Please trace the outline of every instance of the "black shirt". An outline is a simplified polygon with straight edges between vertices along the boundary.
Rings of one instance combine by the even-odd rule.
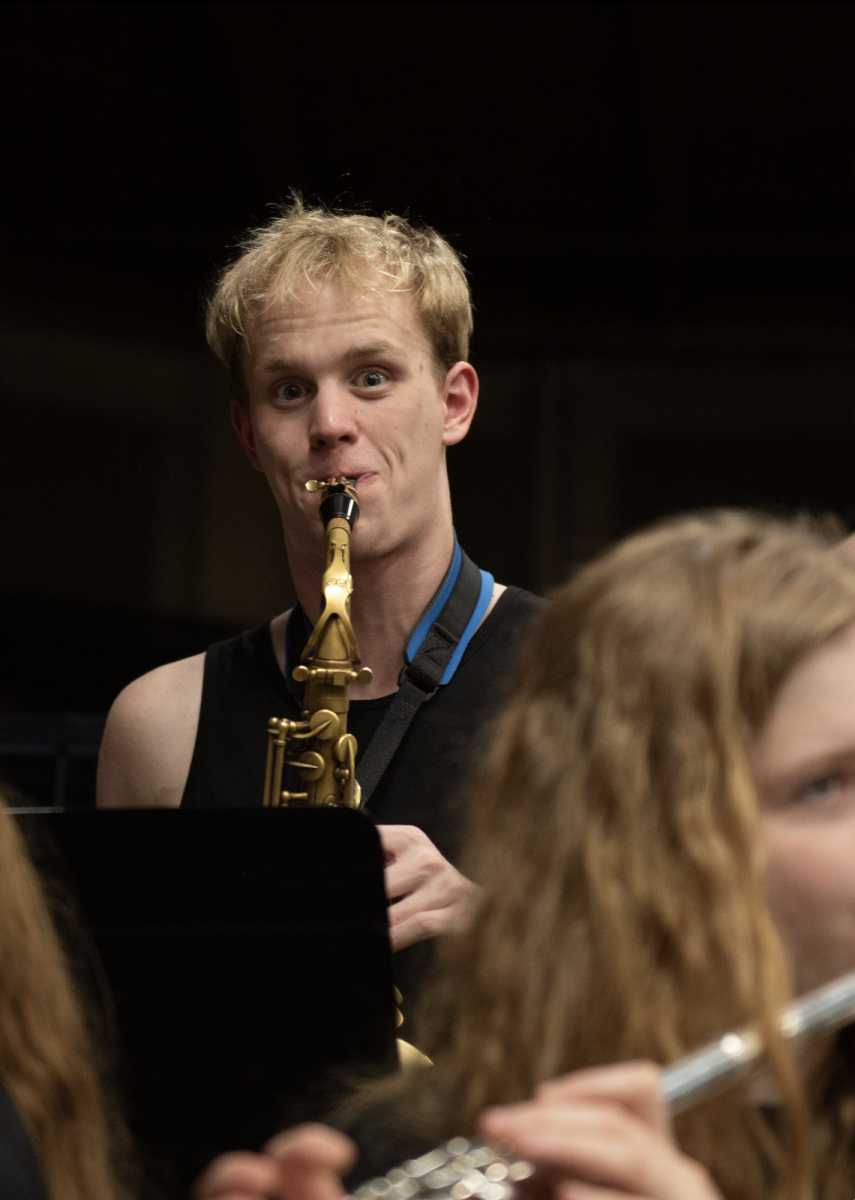
[[[453,678],[420,708],[366,808],[378,823],[415,825],[423,830],[446,858],[455,859],[461,826],[460,794],[480,730],[503,698],[521,637],[545,601],[518,588],[508,587],[470,642]],[[267,728],[270,717],[300,719],[299,703],[289,690],[274,653],[269,622],[255,629],[210,647],[206,657],[200,715],[194,753],[182,801],[184,807],[240,807],[261,805],[267,748]],[[357,738],[360,760],[393,697],[359,701],[356,687],[352,690],[348,728]]]
[[[28,1136],[15,1106],[0,1077],[0,1197],[4,1200],[47,1200],[47,1193],[38,1163]]]

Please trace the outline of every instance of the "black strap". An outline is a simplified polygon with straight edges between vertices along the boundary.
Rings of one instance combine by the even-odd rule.
[[[459,574],[451,593],[437,620],[432,624],[414,660],[401,671],[399,689],[364,754],[357,772],[362,791],[362,807],[366,806],[421,705],[435,695],[447,667],[477,605],[481,590],[481,572],[463,552]]]

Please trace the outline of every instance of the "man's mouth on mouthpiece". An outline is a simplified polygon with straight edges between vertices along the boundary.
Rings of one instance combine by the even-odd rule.
[[[344,470],[337,473],[339,477],[343,475],[357,486],[363,481],[376,474],[374,471],[348,471]],[[331,477],[328,474],[327,478]]]
[[[357,487],[363,482],[377,475],[377,472],[372,470],[360,471],[337,470],[318,473],[314,476],[312,481],[306,481],[306,483],[312,482],[316,483],[321,487],[328,481],[332,479],[339,479],[344,478],[353,483]],[[309,491],[316,491],[313,486]]]

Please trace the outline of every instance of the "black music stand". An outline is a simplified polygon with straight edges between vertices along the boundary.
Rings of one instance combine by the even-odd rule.
[[[115,1003],[124,1089],[132,1127],[162,1191],[179,1196],[210,1158],[230,1148],[256,1148],[285,1124],[321,1114],[343,1074],[395,1068],[394,1005],[381,850],[376,829],[367,818],[349,809],[261,810],[60,812],[18,816],[43,872],[65,875],[102,961]]]

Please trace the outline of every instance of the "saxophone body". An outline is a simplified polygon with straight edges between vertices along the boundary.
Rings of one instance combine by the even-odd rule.
[[[301,663],[293,670],[293,680],[305,684],[304,707],[299,721],[271,718],[268,727],[268,745],[263,802],[265,807],[294,806],[334,806],[359,808],[361,794],[355,771],[356,739],[347,730],[350,686],[371,682],[371,670],[360,667],[360,653],[349,615],[353,583],[350,567],[350,540],[359,512],[355,481],[341,475],[322,482],[308,481],[307,490],[324,492],[319,512],[326,531],[326,560],[322,583],[323,599],[322,612],[303,651]],[[300,792],[282,791],[282,779],[285,766],[296,768],[306,789]]]

